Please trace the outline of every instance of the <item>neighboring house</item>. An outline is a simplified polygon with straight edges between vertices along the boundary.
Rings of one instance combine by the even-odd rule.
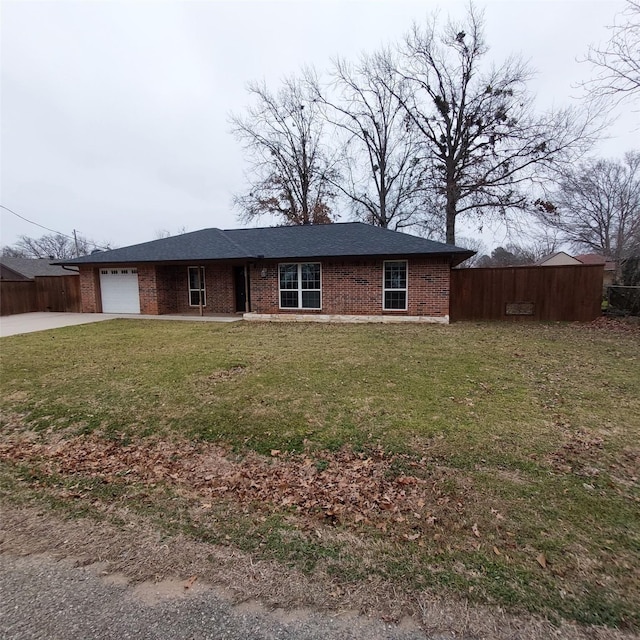
[[[8,315],[32,312],[50,311],[65,312],[80,312],[80,281],[78,268],[64,268],[58,265],[51,265],[51,259],[16,258],[0,256],[0,315]]]
[[[320,225],[223,230],[212,228],[94,254],[58,263],[79,266],[83,311],[154,314],[186,314],[193,313],[224,314],[243,312],[247,319],[382,320],[399,319],[419,321],[449,322],[450,269],[473,255],[472,251],[402,233],[356,222]]]
[[[616,272],[617,266],[615,261],[606,260],[604,256],[594,253],[587,254],[581,254],[574,257],[583,264],[593,265],[604,264],[603,288],[606,292],[607,287],[614,284],[616,280]]]
[[[560,251],[544,257],[535,263],[536,266],[553,266],[576,265],[582,264],[581,261],[563,251]]]
[[[6,257],[0,256],[0,280],[9,281],[28,281],[41,276],[67,276],[77,274],[77,270],[66,269],[61,266],[51,264],[52,259],[41,259],[10,257]]]

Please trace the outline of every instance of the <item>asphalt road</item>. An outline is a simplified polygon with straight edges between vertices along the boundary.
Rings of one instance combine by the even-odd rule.
[[[138,640],[330,640],[438,640],[415,629],[406,629],[353,615],[337,616],[306,612],[291,613],[271,612],[244,606],[234,606],[210,588],[193,589],[188,594],[177,591],[154,599],[138,597],[135,587],[107,579],[97,567],[77,567],[68,561],[58,561],[43,555],[19,557],[5,553],[0,556],[0,637],[7,640],[87,640],[91,639]]]

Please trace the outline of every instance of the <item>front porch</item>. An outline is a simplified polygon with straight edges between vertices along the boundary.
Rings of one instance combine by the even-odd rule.
[[[232,317],[247,311],[247,279],[244,263],[211,261],[205,262],[194,261],[188,264],[147,264],[111,265],[96,267],[80,267],[80,283],[83,313],[126,314],[148,316],[168,316],[197,318],[202,317]]]

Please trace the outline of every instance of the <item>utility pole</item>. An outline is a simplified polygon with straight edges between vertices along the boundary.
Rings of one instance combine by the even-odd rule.
[[[79,247],[78,243],[77,234],[76,230],[74,228],[73,233],[74,241],[75,243],[76,257],[80,257],[79,254]]]

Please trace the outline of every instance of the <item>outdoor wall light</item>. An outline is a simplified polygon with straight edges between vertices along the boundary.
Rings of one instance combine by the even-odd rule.
[[[261,272],[261,276],[262,278],[266,278],[267,276],[267,270],[266,268],[262,268]]]

